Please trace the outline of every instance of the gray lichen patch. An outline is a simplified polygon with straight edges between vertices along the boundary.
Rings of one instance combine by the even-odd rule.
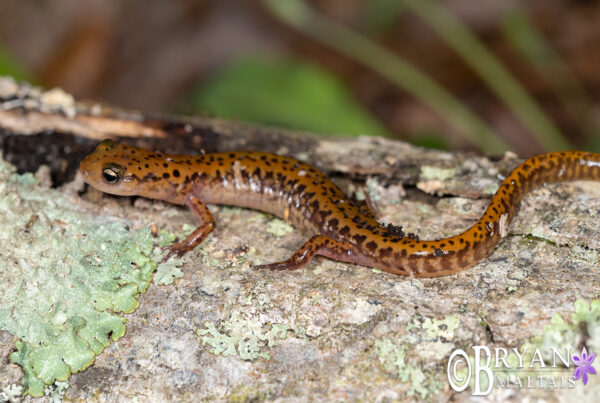
[[[0,159],[0,279],[0,328],[18,337],[15,352],[10,355],[11,361],[22,366],[25,373],[24,392],[36,396],[43,395],[45,386],[57,380],[66,380],[72,372],[82,371],[94,362],[94,358],[113,340],[119,339],[125,332],[125,319],[117,313],[130,313],[138,307],[137,296],[146,290],[156,265],[150,258],[154,240],[147,228],[135,231],[129,230],[130,223],[105,216],[98,220],[83,209],[70,197],[53,190],[39,186],[31,174],[17,175],[9,164]]]
[[[200,337],[203,344],[209,346],[212,354],[221,355],[225,357],[238,355],[241,359],[251,361],[260,357],[269,360],[270,356],[266,348],[277,346],[280,340],[285,339],[288,326],[284,324],[273,323],[268,325],[269,330],[263,330],[263,324],[254,320],[247,318],[243,318],[238,315],[234,315],[226,322],[221,325],[224,327],[224,333],[219,332],[212,322],[206,322],[203,329],[198,329],[196,333]]]

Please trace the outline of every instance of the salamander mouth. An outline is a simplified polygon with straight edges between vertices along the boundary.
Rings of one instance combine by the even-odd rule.
[[[84,178],[85,179],[87,179],[90,174],[90,170],[86,167],[87,164],[83,163],[86,161],[82,161],[80,164],[80,172]]]
[[[86,183],[90,183],[90,180],[92,180],[94,171],[95,171],[93,167],[94,164],[91,162],[86,158],[80,164],[80,172],[83,178]]]

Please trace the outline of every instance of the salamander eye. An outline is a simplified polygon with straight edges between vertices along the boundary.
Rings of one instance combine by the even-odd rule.
[[[119,166],[115,164],[107,164],[103,169],[102,174],[104,181],[109,184],[116,184],[122,179],[124,170],[123,167]]]

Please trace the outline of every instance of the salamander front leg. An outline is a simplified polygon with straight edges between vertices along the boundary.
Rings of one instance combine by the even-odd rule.
[[[162,262],[166,261],[173,255],[182,256],[187,252],[191,250],[199,244],[212,232],[215,227],[215,221],[212,215],[206,206],[199,199],[192,195],[186,198],[185,203],[191,210],[195,216],[199,219],[200,223],[198,227],[187,237],[184,240],[165,247],[163,249],[168,251],[167,255],[163,258]]]
[[[308,264],[315,255],[321,255],[336,260],[353,263],[358,263],[358,257],[352,245],[346,242],[339,241],[322,235],[314,236],[298,249],[288,260],[271,264],[261,265],[254,267],[258,269],[293,270],[298,269]]]

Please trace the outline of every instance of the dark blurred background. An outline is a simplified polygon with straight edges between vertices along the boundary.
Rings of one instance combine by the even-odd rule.
[[[600,3],[592,0],[532,0],[525,2],[505,0],[343,0],[309,1],[293,0],[199,1],[185,0],[159,1],[41,0],[33,1],[3,0],[0,4],[0,72],[47,87],[59,86],[79,98],[89,98],[149,112],[197,114],[316,132],[322,135],[384,135],[431,147],[474,150],[496,155],[510,149],[524,156],[538,152],[572,148],[600,151]]]

